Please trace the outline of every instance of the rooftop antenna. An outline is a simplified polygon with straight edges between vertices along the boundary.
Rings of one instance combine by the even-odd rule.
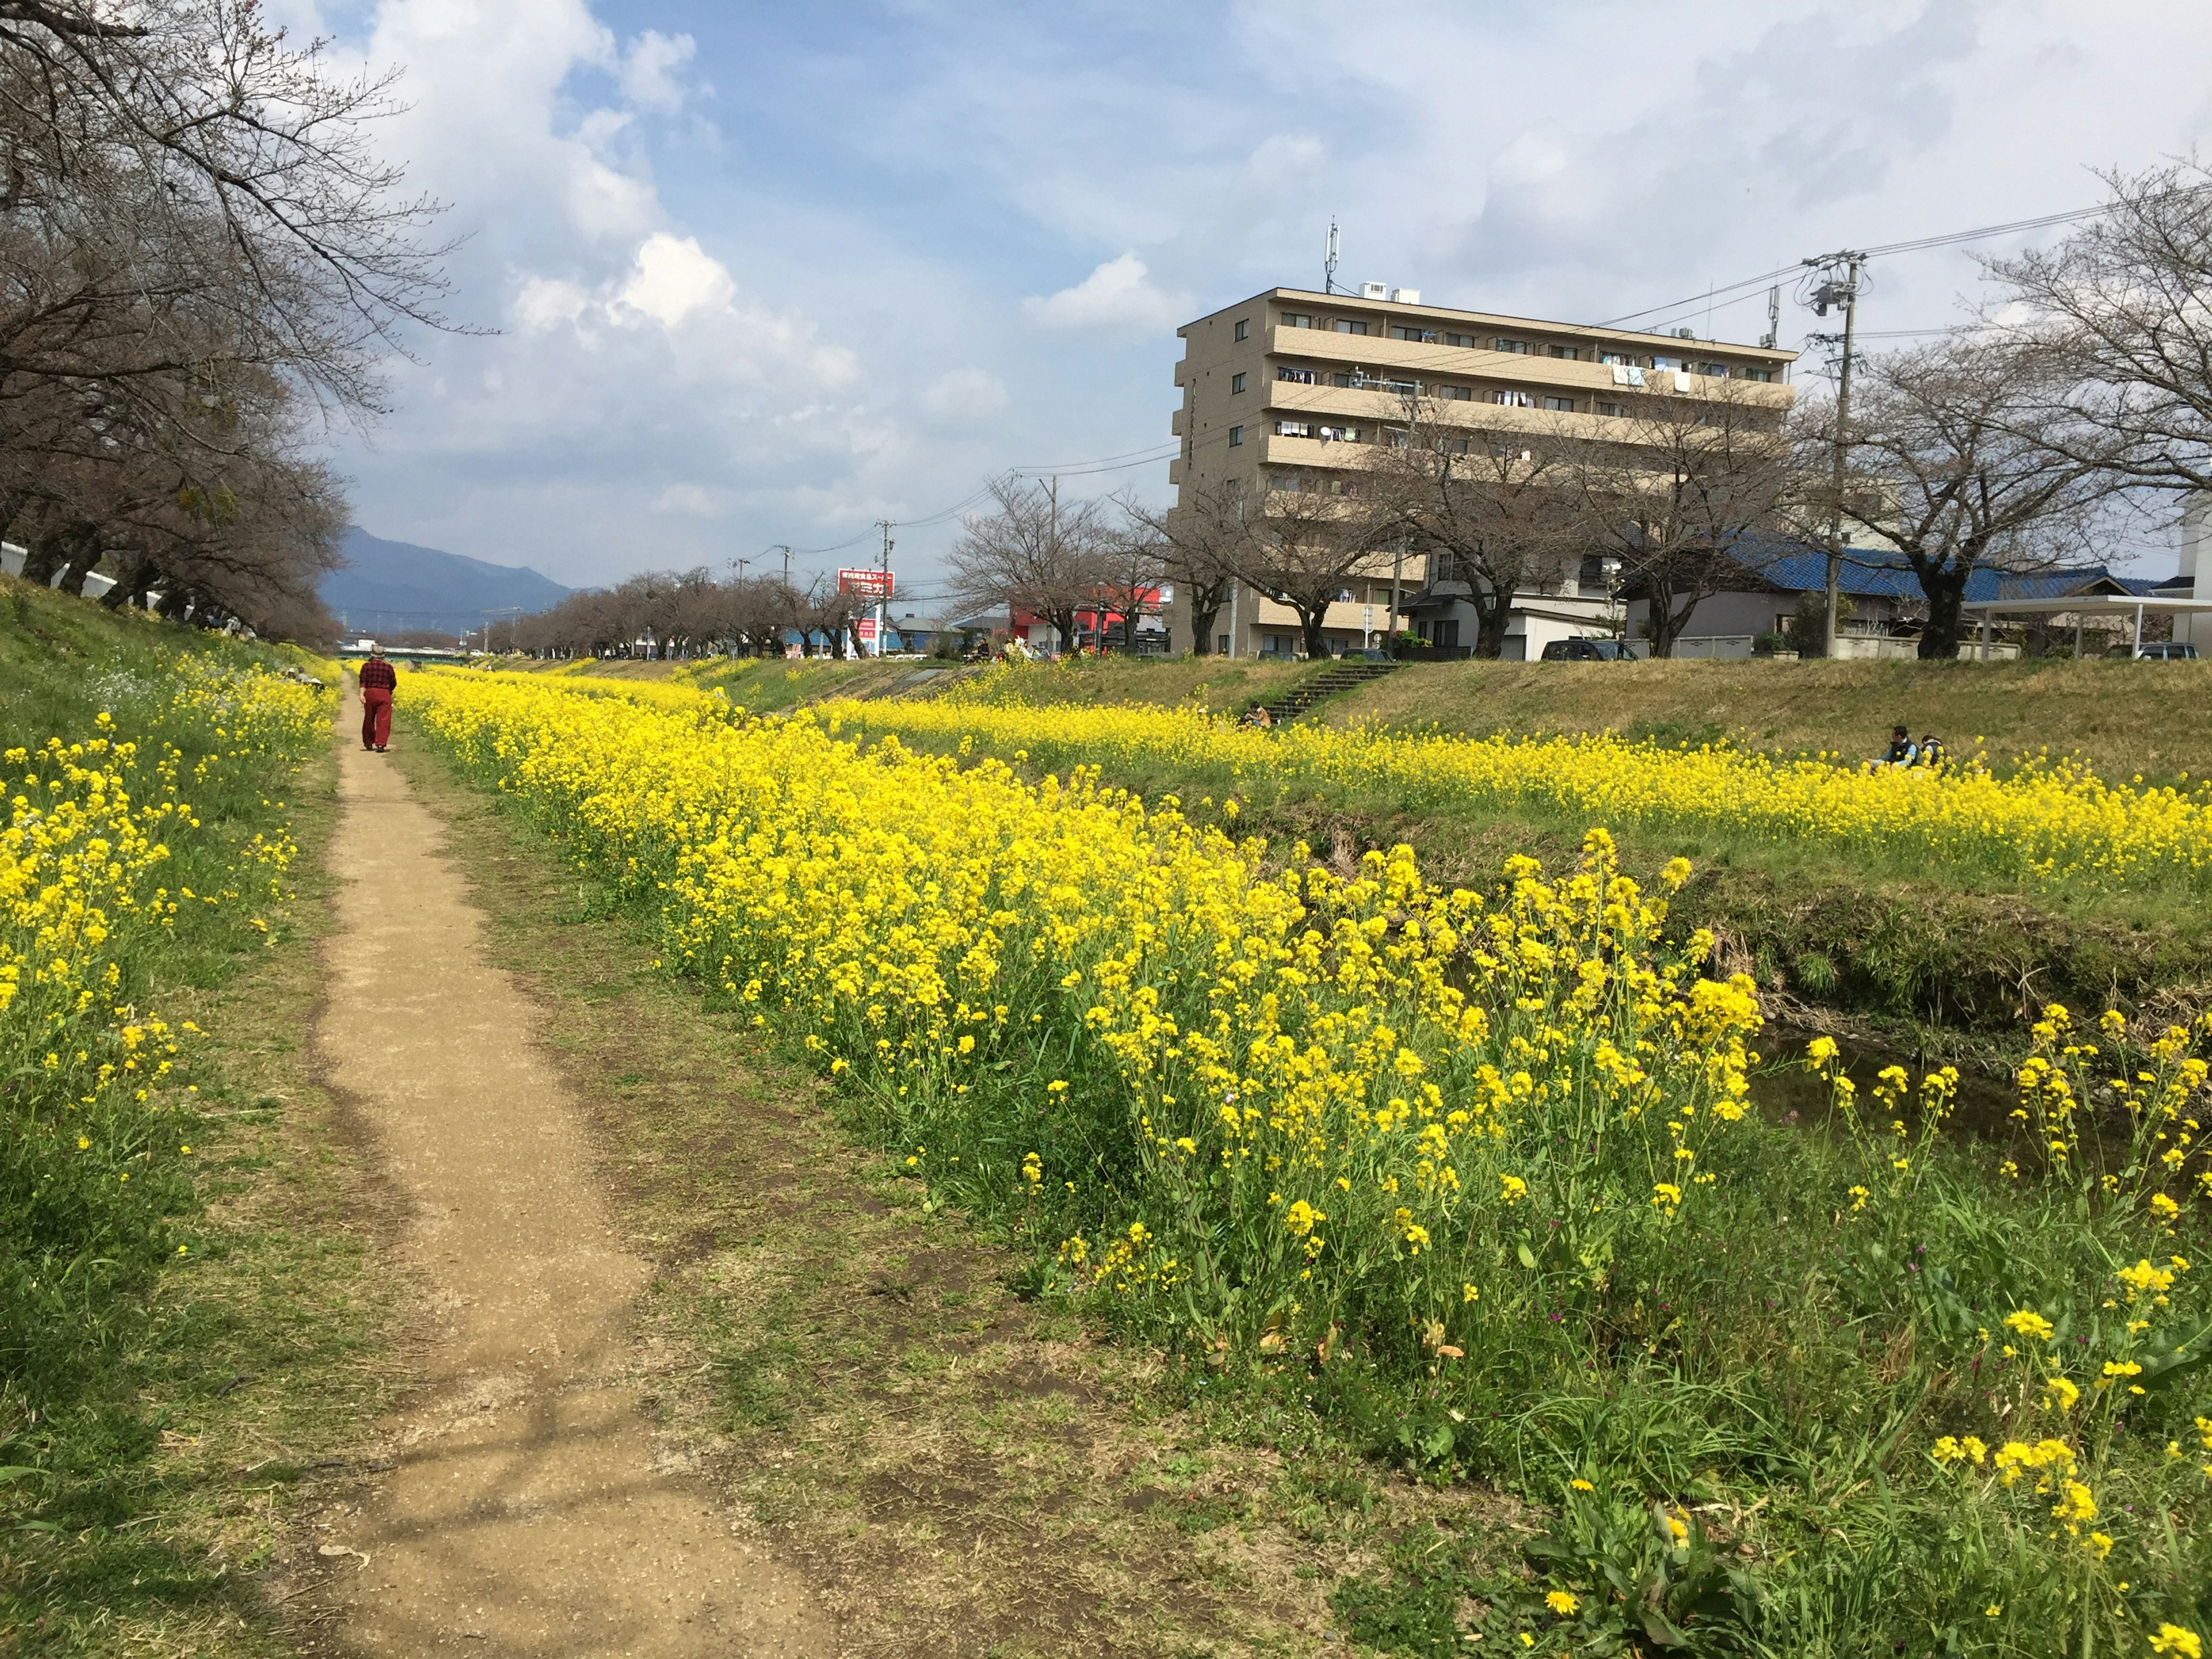
[[[1770,288],[1767,301],[1769,329],[1759,343],[1764,349],[1772,349],[1777,346],[1778,339],[1778,320],[1780,304],[1780,289],[1778,284]]]
[[[1328,229],[1324,267],[1324,294],[1334,293],[1334,277],[1339,263],[1339,228],[1333,217]]]

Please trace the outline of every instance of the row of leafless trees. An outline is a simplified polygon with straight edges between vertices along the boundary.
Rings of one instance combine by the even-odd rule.
[[[841,590],[833,578],[817,577],[803,586],[773,578],[718,580],[704,568],[682,573],[647,573],[631,577],[612,588],[573,592],[547,611],[491,627],[489,643],[494,650],[512,647],[543,656],[628,656],[645,647],[658,656],[681,659],[708,654],[781,656],[793,635],[840,659],[857,647],[856,624],[873,610],[872,599]]]
[[[2119,514],[2158,511],[2180,494],[2212,489],[2212,173],[2190,161],[2136,177],[2111,176],[2108,210],[2051,250],[1990,264],[1995,293],[1984,311],[1953,333],[1921,347],[1862,359],[1850,419],[1839,434],[1832,400],[1808,399],[1788,413],[1765,387],[1733,380],[1619,393],[1622,415],[1598,429],[1588,419],[1528,417],[1489,428],[1468,419],[1468,405],[1413,396],[1352,472],[1271,475],[1256,491],[1231,482],[1192,492],[1172,514],[1124,516],[1151,532],[1156,556],[1188,596],[1200,652],[1234,580],[1245,582],[1297,613],[1310,654],[1322,651],[1322,613],[1353,576],[1406,562],[1459,578],[1477,615],[1477,654],[1501,653],[1514,593],[1554,586],[1597,556],[1616,572],[1620,592],[1648,600],[1652,647],[1668,655],[1700,603],[1742,576],[1732,555],[1771,537],[1824,544],[1839,527],[1860,547],[1893,548],[1915,573],[1927,601],[1922,655],[1955,656],[1963,634],[1962,602],[1973,571],[2043,569],[2090,551]],[[1017,514],[1002,495],[994,521],[971,532],[963,549],[1036,546],[1034,501]]]
[[[408,322],[435,323],[439,252],[420,240],[435,204],[403,195],[400,174],[375,155],[366,125],[392,110],[390,81],[334,76],[313,46],[293,46],[246,0],[0,0],[0,533],[27,548],[25,575],[82,591],[85,576],[102,563],[118,579],[106,602],[121,606],[159,592],[167,611],[297,635],[331,631],[314,587],[333,565],[347,513],[338,482],[307,447],[329,420],[362,420],[380,410],[378,364]]]

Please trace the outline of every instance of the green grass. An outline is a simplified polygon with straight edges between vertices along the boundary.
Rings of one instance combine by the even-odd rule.
[[[778,1015],[842,1063],[847,1121],[884,1150],[927,1147],[925,1218],[958,1206],[1034,1258],[1015,1282],[1051,1306],[1070,1279],[1054,1240],[1081,1226],[1102,1246],[1143,1220],[1181,1262],[1206,1255],[1207,1279],[1139,1273],[1066,1304],[1172,1355],[1170,1372],[1197,1411],[1291,1457],[1324,1460],[1345,1443],[1426,1482],[1495,1481],[1547,1515],[1522,1572],[1498,1567],[1466,1535],[1354,1572],[1336,1601],[1342,1618],[1404,1652],[1442,1638],[1435,1610],[1449,1598],[1455,1626],[1546,1651],[1620,1652],[1629,1641],[1714,1654],[2131,1651],[2165,1620],[2203,1631],[2212,1569],[2212,1485],[2199,1474],[2197,1416],[2212,1416],[2212,1305],[2203,1272],[2179,1268],[2157,1303],[2117,1276],[2137,1259],[2204,1258],[2212,1240],[2192,1175],[2169,1219],[2154,1206],[2182,1124],[2203,1112],[2204,1073],[2136,1050],[2105,1056],[2075,1086],[2098,1132],[2060,1164],[2018,1146],[1946,1137],[1910,1102],[1870,1103],[1862,1133],[1841,1114],[1810,1131],[1747,1119],[1700,1155],[1713,1180],[1674,1220],[1656,1212],[1648,1145],[1665,1114],[1690,1115],[1694,1065],[1663,1066],[1656,1098],[1618,1121],[1586,1080],[1516,1100],[1493,1152],[1480,1133],[1455,1144],[1468,1199],[1444,1233],[1386,1249],[1349,1222],[1389,1216],[1382,1188],[1322,1190],[1338,1242],[1308,1285],[1271,1209],[1223,1196],[1307,1180],[1299,1158],[1237,1173],[1208,1098],[1175,1114],[1085,1045],[1085,1003],[1109,994],[1075,973],[1066,999],[1014,972],[990,981],[1011,1032],[1045,1026],[1034,1042],[991,1036],[970,1067],[911,1072],[878,1057],[857,1005],[817,1016],[807,984]],[[583,868],[617,873],[640,924],[742,981],[784,943],[727,917],[712,933],[690,933],[672,891],[678,848],[586,823],[549,793],[535,807]],[[2052,1491],[1942,1469],[1930,1456],[1943,1436],[2066,1440],[2102,1508],[2076,1537],[2052,1521]],[[1145,970],[1179,1030],[1205,1030],[1208,974],[1181,960]],[[1497,1031],[1559,1004],[1468,967],[1466,984]],[[2179,1079],[2173,1117],[2115,1098],[2105,1079],[2143,1070]],[[1506,1065],[1539,1071],[1594,1037],[1516,1027]],[[1024,1146],[1081,1181],[1068,1200],[1024,1192],[1011,1166]],[[1352,946],[1317,929],[1303,985],[1330,987]],[[1006,962],[1027,963],[1034,918],[1013,913],[993,948]],[[1182,1530],[1206,1537],[1231,1513],[1196,1501]],[[510,763],[476,732],[480,783],[495,783]],[[1393,1041],[1422,1042],[1419,1015],[1392,1006]],[[2081,1387],[2078,1416],[2045,1390],[2051,1374]],[[1322,1053],[1325,1036],[1300,1025],[1285,1054]],[[1351,1083],[1379,1094],[1392,1085],[1337,1057]],[[1248,1098],[1281,1100],[1275,1081],[1243,1079]],[[2049,1334],[2008,1330],[2014,1315],[2047,1320]],[[1075,1079],[1063,1097],[1042,1086],[1048,1074]],[[1341,1010],[1356,1034],[1377,1013]]]
[[[2212,1000],[2212,912],[2191,894],[2022,891],[1965,866],[1840,854],[1708,828],[1690,835],[1614,823],[1630,867],[1646,875],[1678,853],[1691,856],[1699,872],[1675,908],[1678,926],[1715,927],[1729,964],[1752,973],[1782,1006],[1869,1019],[1899,1042],[1920,1042],[1923,1028],[1982,1037],[2005,1033],[2046,999],[2173,1012]],[[1626,665],[1462,663],[1412,666],[1321,705],[1317,719],[1464,732],[1600,732],[1689,744],[1725,738],[1759,747],[1864,754],[1878,751],[1893,720],[1944,732],[1957,752],[1978,735],[1998,762],[2040,749],[2079,756],[2106,776],[2169,781],[2212,770],[2211,665],[2091,661],[2004,664],[1659,662]],[[1404,840],[1443,879],[1481,881],[1512,850],[1569,856],[1588,822],[1559,813],[1410,805],[1386,791],[1317,790],[1290,779],[1233,777],[1189,761],[1114,765],[1109,781],[1148,794],[1240,794],[1251,826],[1285,843],[1305,839],[1326,859]],[[1292,686],[1318,666],[1185,658],[948,671],[921,690],[1025,706],[1191,703],[1229,712]],[[765,713],[843,696],[893,695],[927,664],[741,662],[687,667],[683,675]],[[674,664],[603,665],[636,678],[668,678]]]
[[[20,1023],[10,1031],[5,1100],[11,1148],[0,1194],[9,1271],[0,1276],[0,1337],[8,1355],[0,1401],[0,1462],[15,1472],[0,1490],[0,1650],[13,1653],[270,1654],[290,1650],[268,1588],[287,1559],[286,1521],[299,1492],[339,1473],[388,1378],[389,1291],[371,1277],[370,1234],[342,1223],[362,1212],[351,1162],[331,1132],[303,1042],[320,975],[312,945],[325,923],[319,854],[332,812],[328,757],[248,753],[167,707],[170,666],[181,653],[230,664],[278,661],[278,655],[0,580],[0,749],[89,734],[104,710],[125,737],[173,742],[184,750],[199,830],[173,830],[161,878],[174,891],[241,890],[240,902],[187,908],[172,933],[118,928],[115,1000],[144,1016],[197,1022],[207,1033],[155,1095],[173,1108],[150,1118],[123,1099],[62,1117],[93,1149],[43,1133],[42,1068]],[[240,870],[246,843],[289,830],[303,854],[276,896],[257,865],[253,900]]]

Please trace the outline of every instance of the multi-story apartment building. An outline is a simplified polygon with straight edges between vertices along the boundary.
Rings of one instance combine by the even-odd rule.
[[[1638,388],[1692,392],[1723,378],[1752,383],[1757,397],[1787,404],[1792,352],[1764,347],[1528,319],[1419,304],[1418,292],[1367,283],[1359,295],[1271,289],[1179,328],[1187,349],[1174,374],[1182,398],[1170,427],[1183,446],[1170,472],[1183,504],[1198,490],[1230,482],[1261,501],[1271,489],[1304,488],[1357,496],[1393,422],[1402,424],[1408,394],[1486,434],[1524,430],[1600,437],[1630,426],[1627,403]],[[1474,635],[1462,574],[1446,568],[1394,568],[1390,556],[1377,554],[1324,618],[1333,653],[1379,641],[1395,625],[1415,628],[1445,655],[1462,652]],[[1542,589],[1516,597],[1507,654],[1535,658],[1549,640],[1614,631],[1618,617],[1601,561],[1593,558]],[[1240,585],[1212,625],[1214,649],[1236,656],[1291,654],[1303,647],[1295,613]],[[1171,636],[1178,645],[1192,637],[1187,594],[1179,592]]]

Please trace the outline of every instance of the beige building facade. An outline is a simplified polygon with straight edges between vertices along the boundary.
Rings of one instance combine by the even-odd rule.
[[[1194,320],[1176,331],[1187,345],[1174,377],[1182,398],[1170,428],[1182,446],[1170,471],[1180,503],[1225,482],[1260,501],[1272,489],[1313,489],[1357,497],[1393,424],[1402,425],[1408,396],[1486,434],[1524,431],[1603,438],[1638,392],[1693,393],[1729,379],[1773,390],[1753,394],[1786,405],[1793,353],[1771,348],[1570,325],[1423,305],[1414,291],[1367,283],[1358,295],[1275,288]],[[1472,611],[1453,615],[1453,572],[1378,554],[1324,618],[1331,654],[1382,643],[1395,624],[1423,633],[1443,655],[1462,654],[1473,638]],[[1617,631],[1620,619],[1605,574],[1594,559],[1553,586],[1516,599],[1507,654],[1535,658],[1550,640]],[[1241,585],[1213,623],[1210,648],[1236,657],[1292,655],[1303,648],[1296,613]],[[1171,633],[1177,648],[1193,637],[1186,594],[1180,592]]]

